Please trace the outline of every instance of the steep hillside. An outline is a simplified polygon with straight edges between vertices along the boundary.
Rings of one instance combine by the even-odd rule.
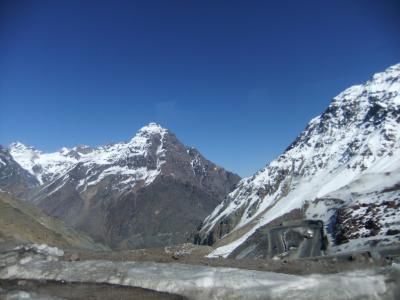
[[[211,254],[215,256],[228,256],[261,228],[278,220],[282,221],[290,219],[322,219],[330,243],[327,251],[339,251],[347,246],[348,250],[372,245],[398,243],[400,236],[398,230],[400,219],[398,211],[400,195],[398,188],[400,181],[398,171],[400,164],[400,64],[391,67],[381,73],[375,74],[371,80],[362,85],[352,86],[334,98],[331,104],[323,114],[311,120],[306,128],[285,152],[251,177],[242,179],[235,190],[205,219],[201,228],[196,237],[196,242],[211,244],[217,242],[218,249]],[[351,192],[356,186],[358,192]]]
[[[46,215],[37,207],[24,201],[18,199],[8,193],[0,192],[0,244],[4,245],[11,244],[15,245],[23,243],[35,243],[40,244],[45,243],[53,246],[75,248],[95,250],[107,250],[107,247],[94,243],[92,239],[87,236],[68,227],[62,222]]]

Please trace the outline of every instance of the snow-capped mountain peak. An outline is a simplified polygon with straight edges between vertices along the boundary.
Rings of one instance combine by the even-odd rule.
[[[111,176],[117,176],[118,180],[114,179],[110,189],[121,192],[131,189],[137,184],[146,186],[152,183],[163,171],[166,161],[182,161],[182,170],[171,171],[176,168],[170,164],[166,167],[165,174],[170,174],[184,178],[191,177],[204,177],[210,170],[212,163],[204,159],[198,151],[193,148],[189,148],[179,142],[175,135],[167,129],[155,123],[150,123],[140,129],[130,141],[100,146],[93,148],[82,144],[72,148],[65,148],[53,153],[45,153],[19,143],[10,146],[10,151],[16,161],[25,169],[37,178],[41,184],[54,182],[58,178],[63,179],[73,168],[86,175],[76,183],[76,190],[84,192],[90,187]],[[218,167],[211,167],[216,170],[222,169]],[[184,173],[190,168],[189,174]],[[52,184],[49,188],[56,186]]]
[[[27,146],[24,144],[20,142],[14,142],[16,143],[12,143],[9,147],[10,152],[14,159],[25,169],[32,174],[33,174],[32,168],[34,164],[34,160],[38,158],[41,153],[41,152],[32,147]]]
[[[168,130],[155,123],[150,123],[146,126],[142,127],[127,145],[130,149],[135,151],[139,154],[145,155],[151,147],[157,146],[157,154],[161,153],[163,145],[163,141],[165,136],[168,132]]]
[[[84,230],[106,243],[119,247],[163,246],[172,243],[186,241],[199,222],[218,204],[240,179],[237,175],[226,171],[206,159],[196,150],[183,145],[172,132],[154,123],[150,123],[139,130],[131,140],[92,148],[83,144],[72,148],[65,148],[53,153],[43,153],[32,148],[21,145],[12,145],[10,149],[18,163],[23,166],[40,181],[39,186],[34,179],[35,186],[27,192],[26,199],[45,209],[48,213]]]

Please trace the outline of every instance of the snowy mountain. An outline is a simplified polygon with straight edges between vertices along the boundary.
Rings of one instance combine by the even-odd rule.
[[[71,150],[66,148],[54,153],[44,153],[32,147],[29,147],[19,142],[11,144],[9,148],[10,153],[14,159],[16,161],[27,171],[37,179],[40,184],[46,183],[51,181],[65,172],[72,166],[76,164],[79,157],[74,156]]]
[[[21,166],[41,183],[41,187],[31,193],[29,200],[38,205],[51,215],[63,219],[69,224],[86,232],[99,241],[120,248],[131,248],[166,245],[186,241],[191,233],[204,217],[214,209],[233,188],[240,178],[236,175],[228,172],[204,158],[196,149],[184,146],[172,132],[154,123],[141,128],[130,141],[93,148],[81,146],[70,149],[66,148],[54,153],[44,153],[19,143],[10,145],[10,153]]]
[[[10,192],[17,196],[24,197],[25,193],[26,193],[34,188],[40,184],[35,177],[23,168],[14,160],[12,156],[8,150],[0,145],[0,191],[2,190]]]
[[[251,177],[242,179],[235,190],[205,219],[201,228],[196,237],[197,242],[211,244],[216,242],[217,249],[210,256],[228,256],[259,230],[270,224],[292,219],[307,219],[322,220],[329,242],[328,251],[332,252],[366,247],[379,244],[388,244],[400,241],[400,119],[400,63],[380,73],[375,74],[372,79],[361,85],[352,86],[336,96],[323,114],[311,120],[305,129],[285,152]]]

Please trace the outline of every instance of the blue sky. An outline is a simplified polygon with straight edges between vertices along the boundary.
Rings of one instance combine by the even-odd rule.
[[[183,143],[197,148],[209,159],[243,176],[250,175],[282,152],[304,128],[309,119],[321,113],[335,95],[351,85],[361,83],[369,78],[372,74],[400,61],[400,6],[398,1],[191,1],[77,1],[71,0],[49,1],[4,1],[0,1],[0,144],[6,145],[17,140],[45,151],[53,151],[62,147],[85,143],[93,146],[110,142],[129,140],[139,128],[150,122],[156,122],[173,131]]]

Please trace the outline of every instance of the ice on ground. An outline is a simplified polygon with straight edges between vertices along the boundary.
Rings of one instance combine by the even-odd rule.
[[[80,261],[75,262],[49,261],[34,259],[23,264],[17,263],[6,267],[0,270],[0,279],[16,279],[49,280],[72,282],[106,283],[145,288],[157,291],[178,294],[195,300],[226,299],[291,299],[336,299],[396,299],[395,286],[388,278],[387,274],[377,270],[366,270],[327,275],[312,275],[302,276],[229,268],[219,268],[204,266],[142,262]]]
[[[41,294],[39,296],[37,293],[22,291],[13,291],[1,293],[1,289],[0,292],[0,296],[4,296],[5,297],[0,299],[11,300],[63,300],[62,298],[54,297]]]

